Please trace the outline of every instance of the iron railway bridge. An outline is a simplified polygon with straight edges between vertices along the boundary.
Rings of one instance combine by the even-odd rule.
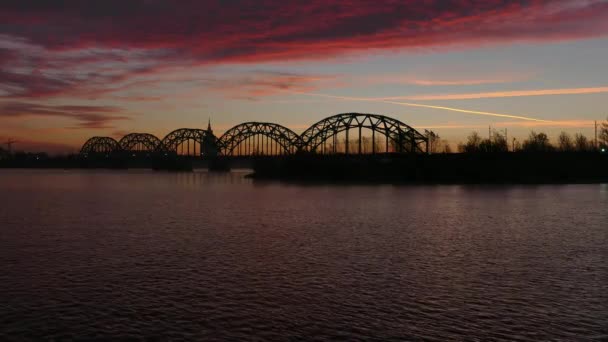
[[[421,153],[429,153],[429,141],[427,137],[401,121],[380,114],[344,113],[331,116],[317,122],[299,135],[287,127],[275,123],[259,122],[245,122],[231,128],[218,138],[214,134],[209,124],[208,130],[185,128],[174,130],[161,139],[149,133],[130,133],[118,141],[110,137],[92,137],[83,144],[80,153],[85,156],[100,154],[130,154],[134,156],[143,155],[176,155],[196,157],[237,156],[273,156],[292,155],[298,153],[333,154]]]

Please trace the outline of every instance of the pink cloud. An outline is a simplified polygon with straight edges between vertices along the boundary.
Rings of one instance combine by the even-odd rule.
[[[608,24],[605,19],[608,12],[608,4],[602,1],[544,0],[511,1],[503,0],[416,1],[412,0],[395,1],[387,0],[372,1],[354,0],[328,3],[321,0],[305,1],[179,1],[109,0],[94,3],[75,0],[52,2],[41,0],[6,0],[0,6],[0,33],[21,37],[32,43],[54,50],[75,50],[95,47],[118,48],[134,48],[152,51],[162,58],[173,60],[194,60],[200,62],[252,62],[297,59],[325,58],[345,53],[361,52],[371,49],[406,49],[453,45],[483,45],[525,40],[544,41],[586,38],[604,35],[608,32]]]
[[[134,88],[136,84],[153,86],[160,83],[158,76],[169,69],[233,63],[279,62],[334,58],[346,55],[365,55],[377,50],[424,51],[431,49],[461,48],[526,41],[543,42],[590,38],[608,35],[608,3],[603,1],[547,0],[455,0],[403,1],[383,0],[374,1],[354,0],[329,2],[322,0],[301,1],[213,0],[202,1],[186,0],[177,2],[168,0],[121,0],[89,1],[3,0],[0,6],[0,98],[21,99],[68,96],[91,99]],[[266,74],[262,75],[247,75],[235,80],[199,80],[204,84],[233,96],[249,98],[272,94],[280,90],[314,91],[319,81],[315,75]],[[499,82],[491,79],[459,80],[442,79],[430,80],[417,78],[409,81],[422,85],[477,84]],[[147,94],[120,94],[126,101],[158,101],[158,97]],[[151,76],[149,80],[137,80],[143,76]]]

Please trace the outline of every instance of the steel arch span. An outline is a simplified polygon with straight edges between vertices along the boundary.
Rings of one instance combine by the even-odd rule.
[[[339,133],[344,132],[346,136],[345,143],[345,153],[349,154],[349,131],[352,129],[358,129],[358,149],[361,154],[362,137],[361,134],[362,127],[372,131],[372,152],[381,151],[389,152],[389,146],[393,147],[395,151],[400,153],[407,152],[426,152],[428,139],[423,135],[411,127],[400,121],[386,116],[377,114],[355,113],[343,113],[328,117],[316,123],[302,133],[301,137],[302,143],[302,149],[311,152],[317,152],[328,153],[326,144],[331,137],[334,143],[330,145],[333,149],[333,153],[336,153],[336,138]],[[377,146],[376,133],[379,133],[385,136],[382,146]]]
[[[116,152],[121,150],[119,143],[114,139],[110,137],[105,137],[95,136],[86,141],[82,147],[80,152],[84,154],[95,153],[109,153]]]
[[[217,155],[217,139],[213,134],[201,129],[196,129],[182,128],[173,131],[165,136],[161,142],[163,150],[169,152],[174,152],[179,154],[194,155]],[[190,143],[192,140],[192,149],[190,149]]]
[[[275,123],[259,122],[247,122],[235,126],[224,133],[218,140],[218,145],[222,155],[228,156],[234,155],[236,151],[239,155],[243,154],[241,149],[245,150],[245,154],[264,154],[268,155],[293,154],[299,150],[301,143],[300,136],[287,127]],[[246,146],[240,146],[244,141]]]
[[[161,150],[162,144],[161,140],[155,136],[151,134],[145,133],[130,133],[123,137],[119,142],[120,147],[123,151],[134,152],[153,152]]]

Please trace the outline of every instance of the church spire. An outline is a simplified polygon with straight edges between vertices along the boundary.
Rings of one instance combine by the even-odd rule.
[[[209,118],[207,130],[210,134],[211,133],[214,131],[212,131],[210,118]]]

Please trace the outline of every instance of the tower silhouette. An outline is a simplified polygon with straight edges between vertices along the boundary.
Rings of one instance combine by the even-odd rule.
[[[218,152],[217,144],[217,140],[212,130],[210,118],[209,117],[208,124],[208,125],[203,143],[203,155],[207,156],[211,156],[213,157],[217,156]]]

